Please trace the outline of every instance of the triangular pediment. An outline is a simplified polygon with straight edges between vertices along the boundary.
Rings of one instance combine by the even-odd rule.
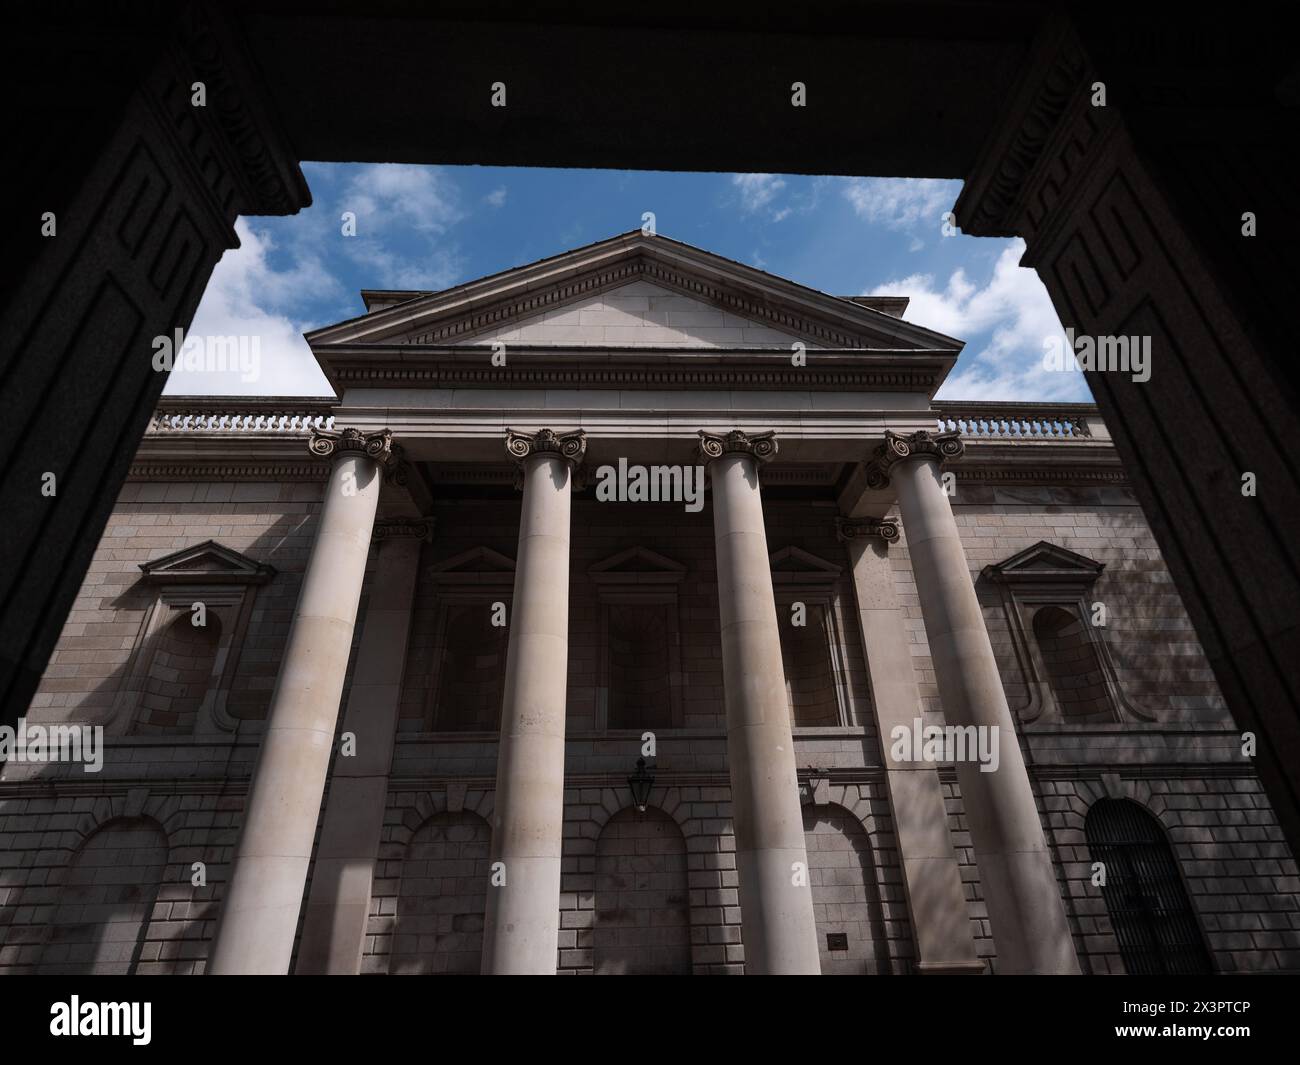
[[[987,579],[997,582],[1018,582],[1016,581],[1090,583],[1100,575],[1105,564],[1045,541],[1040,542],[1010,557],[1002,562],[985,567],[982,572]]]
[[[276,572],[273,566],[259,562],[209,539],[204,542],[139,565],[147,581],[169,583],[263,583],[271,579]]]
[[[489,345],[499,342],[512,346],[653,347],[788,348],[793,343],[812,339],[792,329],[775,327],[696,297],[638,279],[625,285],[592,294],[543,312],[507,322],[462,341],[466,344]]]
[[[635,546],[619,552],[589,567],[588,572],[596,583],[678,583],[684,578],[687,566],[641,546]]]
[[[514,560],[488,547],[479,546],[441,561],[430,566],[428,572],[435,582],[454,584],[492,584],[513,583],[515,568]]]
[[[774,581],[779,583],[822,582],[834,581],[842,571],[841,567],[796,546],[789,546],[772,553],[770,557],[770,566]]]
[[[788,349],[801,340],[808,348],[957,351],[961,342],[913,324],[858,300],[831,296],[684,243],[636,231],[439,292],[383,293],[369,314],[307,334],[318,355],[331,346],[375,345],[564,347]]]

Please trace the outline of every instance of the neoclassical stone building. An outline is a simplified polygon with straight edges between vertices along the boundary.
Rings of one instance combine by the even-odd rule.
[[[631,233],[441,292],[365,291],[366,313],[308,336],[338,400],[164,400],[145,440],[25,723],[103,727],[103,767],[11,759],[0,776],[0,972],[718,973],[1240,972],[1300,970],[1300,877],[1100,419],[1091,406],[935,402],[962,343],[901,319],[906,299],[829,296],[671,240]]]

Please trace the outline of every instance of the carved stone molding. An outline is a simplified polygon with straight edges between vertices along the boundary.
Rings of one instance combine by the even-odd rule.
[[[1034,57],[1007,98],[1004,124],[990,137],[954,208],[962,231],[973,235],[1028,236],[1041,227],[1045,216],[1066,193],[1076,175],[1087,168],[1088,158],[1103,132],[1113,124],[1107,108],[1092,108],[1089,98],[1096,75],[1076,34],[1063,18],[1047,21],[1031,53]]]
[[[700,455],[707,461],[715,460],[729,453],[742,453],[749,454],[760,464],[769,461],[779,452],[775,431],[750,434],[738,429],[734,429],[724,434],[716,434],[701,429],[698,433],[699,439],[698,448]]]
[[[587,443],[585,430],[577,430],[558,434],[548,427],[532,432],[520,432],[510,429],[506,429],[506,449],[511,458],[518,464],[535,454],[552,454],[565,460],[575,467],[585,458]]]
[[[347,453],[357,453],[367,455],[383,468],[398,459],[400,453],[394,449],[392,430],[387,429],[369,432],[353,428],[346,428],[337,431],[312,428],[308,447],[312,454],[322,457],[330,457]]]
[[[392,443],[390,460],[384,465],[383,475],[384,483],[404,487],[408,487],[413,471],[411,464],[406,460],[404,451],[400,444]]]
[[[897,518],[850,518],[836,516],[836,538],[841,542],[862,539],[878,539],[887,544],[896,543],[901,535]]]
[[[237,164],[229,169],[229,177],[240,187],[240,213],[290,215],[311,203],[311,196],[294,154],[238,30],[230,24],[229,16],[208,4],[182,6],[177,25],[178,56],[185,66],[179,97],[171,85],[158,95],[169,102],[180,101],[169,109],[179,126],[198,112],[218,131],[225,143],[222,147]],[[189,84],[195,77],[207,86],[208,106],[201,110],[189,104]]]
[[[846,322],[831,321],[745,293],[727,285],[710,281],[649,256],[643,255],[590,271],[544,290],[533,290],[524,295],[500,301],[469,316],[430,326],[402,341],[411,344],[438,344],[453,338],[460,339],[531,314],[535,314],[640,279],[698,299],[735,314],[799,336],[811,338],[831,348],[855,347],[868,348],[879,343],[879,338]]]
[[[257,461],[209,463],[196,460],[191,462],[143,462],[134,464],[130,467],[128,479],[146,481],[252,481],[285,480],[297,482],[321,481],[328,477],[328,467],[316,462],[261,462]]]
[[[524,463],[527,458],[540,454],[550,454],[565,460],[570,465],[573,487],[580,490],[585,484],[583,462],[586,453],[587,441],[585,430],[557,433],[547,427],[533,432],[522,432],[506,429],[506,450],[515,464],[514,488],[521,491],[524,486]]]
[[[575,364],[583,353],[530,350],[528,365],[485,366],[481,351],[418,351],[398,357],[382,352],[336,353],[323,345],[318,355],[326,361],[341,384],[364,387],[473,388],[493,389],[505,386],[527,388],[723,388],[744,391],[795,389],[810,391],[922,392],[937,389],[947,370],[947,361],[927,360],[924,366],[863,368],[840,365],[833,368],[789,368],[789,351],[767,356],[735,356],[730,367],[709,361],[724,349],[692,352],[699,365],[653,365],[645,348],[624,349],[615,365],[606,361],[595,367]],[[846,349],[835,349],[831,357],[839,358]]]
[[[866,479],[868,487],[874,490],[886,488],[890,481],[890,471],[898,462],[915,458],[931,459],[939,462],[962,457],[965,449],[959,432],[953,431],[935,433],[928,430],[920,430],[904,436],[886,429],[884,443],[878,446],[866,466]]]
[[[425,542],[432,542],[435,525],[435,519],[431,517],[412,518],[406,517],[380,519],[375,522],[372,538],[376,542],[394,539],[413,539]]]

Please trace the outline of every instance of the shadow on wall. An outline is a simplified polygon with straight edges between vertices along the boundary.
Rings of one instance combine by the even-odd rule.
[[[677,823],[667,813],[649,806],[643,813],[631,808],[622,809],[603,826],[596,844],[595,910],[592,939],[594,973],[598,975],[668,975],[692,973],[691,928],[685,839]]]
[[[89,835],[64,868],[51,918],[43,930],[46,936],[35,971],[39,975],[133,975],[140,964],[146,933],[168,857],[168,840],[161,826],[148,817],[112,820]]]

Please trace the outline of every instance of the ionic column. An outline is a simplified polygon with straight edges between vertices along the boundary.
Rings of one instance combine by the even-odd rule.
[[[948,828],[942,785],[936,765],[918,760],[903,762],[893,760],[891,738],[897,728],[912,731],[914,719],[921,717],[920,696],[887,547],[899,539],[898,523],[892,519],[837,519],[837,538],[844,542],[850,559],[863,649],[871,684],[872,703],[912,927],[917,946],[917,971],[924,974],[982,974],[985,964],[978,959],[955,849]]]
[[[392,455],[391,433],[346,429],[340,432],[313,431],[309,449],[316,455],[334,457],[319,524],[274,691],[207,971],[216,974],[287,974],[325,783],[382,478],[382,469]]]
[[[715,534],[729,762],[746,972],[750,974],[819,974],[820,964],[788,703],[757,467],[777,453],[774,433],[749,435],[737,430],[723,436],[700,431],[700,451],[709,466]]]
[[[888,431],[868,470],[868,484],[873,488],[895,487],[946,723],[994,730],[999,756],[996,771],[984,772],[974,760],[957,761],[956,768],[997,952],[999,973],[1078,973],[1077,959],[1055,874],[1004,690],[940,471],[942,460],[959,457],[965,450],[957,432],[933,434],[922,430],[904,438]]]
[[[357,974],[360,969],[369,916],[375,867],[381,842],[421,546],[432,538],[433,518],[402,517],[377,521],[373,538],[378,544],[367,611],[364,617],[341,731],[355,736],[355,754],[336,759],[330,780],[295,967],[297,974]]]
[[[585,454],[586,438],[582,430],[559,435],[545,428],[531,435],[507,431],[507,450],[518,465],[523,482],[523,498],[505,678],[491,849],[492,878],[488,887],[482,962],[483,974],[554,974],[557,960],[564,784],[564,745],[566,710],[571,486],[575,468]]]

